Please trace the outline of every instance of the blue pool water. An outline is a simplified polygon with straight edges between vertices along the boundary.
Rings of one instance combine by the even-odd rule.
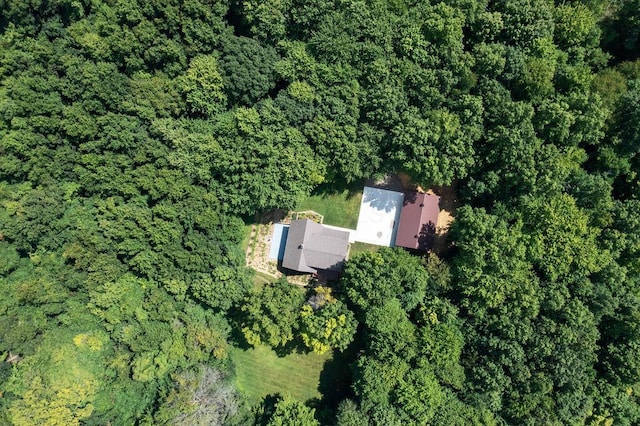
[[[284,256],[285,247],[289,229],[289,225],[275,224],[270,248],[269,257],[271,259],[278,260],[282,260]]]

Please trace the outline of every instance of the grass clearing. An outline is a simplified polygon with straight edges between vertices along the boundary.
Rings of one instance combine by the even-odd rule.
[[[268,274],[258,271],[254,271],[254,278],[253,280],[255,285],[262,286],[266,284],[273,283],[277,281],[277,278],[274,277]]]
[[[249,224],[243,226],[243,233],[244,231],[243,239],[241,245],[243,252],[247,253],[246,252],[249,246],[250,238],[251,236],[252,226],[253,225]]]
[[[252,405],[256,404],[266,395],[279,393],[284,395],[288,394],[302,402],[313,398],[322,398],[319,391],[320,381],[320,375],[326,361],[330,359],[333,354],[329,353],[323,355],[311,354],[299,354],[295,353],[280,357],[267,346],[261,346],[248,349],[233,348],[230,355],[236,371],[236,383],[239,390],[247,396],[249,401]]]
[[[351,257],[359,253],[366,252],[374,252],[379,250],[383,246],[374,245],[361,242],[355,242],[351,244],[349,255]]]
[[[297,209],[299,211],[312,210],[324,216],[324,224],[353,229],[357,226],[359,210],[362,197],[362,192],[354,193],[344,189],[343,193],[312,195],[301,202]]]

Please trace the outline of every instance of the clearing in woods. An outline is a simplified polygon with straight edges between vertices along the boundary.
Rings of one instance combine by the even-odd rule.
[[[280,358],[273,350],[266,346],[259,346],[250,349],[233,348],[230,355],[232,361],[235,366],[236,383],[240,391],[246,395],[251,404],[256,404],[265,396],[272,394],[290,395],[300,401],[306,401],[313,398],[320,398],[320,376],[326,361],[331,360],[332,352],[322,355],[311,353],[306,354],[292,353]]]

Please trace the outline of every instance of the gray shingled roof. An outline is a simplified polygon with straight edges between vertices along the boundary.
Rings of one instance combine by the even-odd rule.
[[[285,268],[301,272],[315,273],[319,270],[341,270],[348,251],[349,239],[349,232],[327,228],[308,219],[292,221],[290,225],[282,265]]]

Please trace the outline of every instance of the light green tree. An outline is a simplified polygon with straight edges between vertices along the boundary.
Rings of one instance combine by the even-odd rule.
[[[209,116],[222,111],[226,104],[226,96],[223,90],[223,80],[219,71],[217,59],[213,55],[197,56],[192,60],[186,73],[182,79],[180,85],[182,90],[186,97],[187,104],[190,111],[198,115]]]
[[[307,407],[302,403],[290,397],[285,396],[278,401],[275,406],[275,410],[268,422],[266,426],[318,426],[319,422],[314,417],[315,413],[315,409]]]
[[[332,349],[344,350],[351,343],[357,327],[357,323],[353,313],[341,302],[337,300],[333,300],[314,310],[311,305],[305,304],[302,308],[300,315],[301,326],[300,333],[304,343],[308,347],[314,352],[318,354],[323,354]]]
[[[251,293],[245,300],[241,308],[244,315],[242,319],[242,331],[248,343],[255,346],[263,343],[274,347],[283,346],[295,338],[300,320],[300,310],[304,301],[304,296],[301,290],[290,284],[284,278],[271,285],[266,285],[259,291]]]

